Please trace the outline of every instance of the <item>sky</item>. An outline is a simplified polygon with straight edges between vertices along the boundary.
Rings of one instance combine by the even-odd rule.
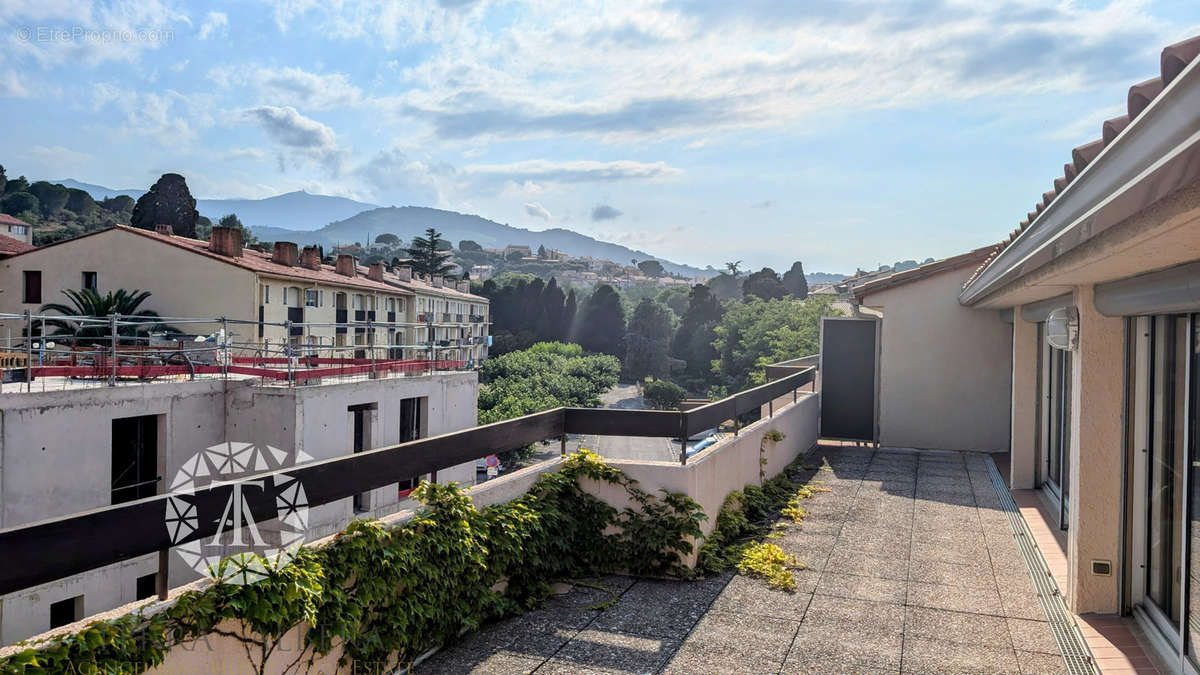
[[[165,1],[0,0],[0,161],[9,175],[145,189],[163,172],[182,173],[197,198],[260,198],[296,190],[349,197],[381,205],[419,205],[451,209],[530,229],[567,228],[686,264],[785,269],[799,259],[808,271],[847,272],[908,259],[940,258],[999,241],[1030,211],[1070,159],[1070,149],[1099,137],[1102,120],[1122,114],[1129,85],[1158,74],[1161,47],[1200,33],[1200,4],[1194,0],[1086,2],[918,0],[823,2],[789,0],[630,0],[623,2],[520,0],[301,0],[180,3]]]

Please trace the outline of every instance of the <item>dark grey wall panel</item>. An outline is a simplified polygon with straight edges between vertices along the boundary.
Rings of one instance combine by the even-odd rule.
[[[821,353],[821,437],[846,440],[875,441],[876,417],[877,320],[826,318],[822,320]]]

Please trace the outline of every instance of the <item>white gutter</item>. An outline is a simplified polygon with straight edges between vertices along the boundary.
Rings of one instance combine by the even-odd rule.
[[[1200,162],[1192,155],[1200,146],[1200,59],[1197,58],[1107,147],[1038,216],[1022,234],[999,254],[959,296],[960,304],[973,305],[1011,282],[1041,267],[1177,189],[1200,179]]]

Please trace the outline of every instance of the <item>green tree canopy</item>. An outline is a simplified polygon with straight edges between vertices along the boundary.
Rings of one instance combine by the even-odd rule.
[[[689,297],[691,292],[691,288],[683,284],[679,284],[666,287],[660,291],[656,298],[658,302],[665,304],[677,317],[681,318],[686,313],[689,303]]]
[[[5,190],[5,194],[20,192],[27,192],[29,187],[28,181],[23,175],[13,179],[7,179]]]
[[[69,196],[68,190],[60,184],[52,184],[46,181],[39,181],[29,185],[28,192],[36,197],[39,202],[42,216],[47,217],[66,207]]]
[[[808,298],[808,284],[801,261],[796,261],[786,273],[782,276],[782,282],[788,293],[797,299],[802,300]]]
[[[400,244],[401,240],[397,235],[390,233],[385,233],[376,236],[374,243],[392,246]]]
[[[608,354],[618,356],[624,354],[625,316],[620,297],[610,285],[604,284],[597,287],[584,305],[580,322],[579,343],[588,351]]]
[[[781,298],[787,295],[787,291],[774,270],[768,267],[764,267],[760,271],[752,273],[743,281],[742,288],[743,297],[747,299],[754,297],[766,300]]]
[[[716,337],[713,345],[719,355],[715,365],[715,372],[731,391],[763,383],[766,364],[816,354],[820,348],[820,317],[840,315],[838,311],[832,308],[830,299],[815,296],[803,301],[788,297],[766,301],[756,298],[743,303],[735,303],[728,310],[715,330]]]
[[[103,199],[99,204],[100,207],[110,212],[132,214],[135,204],[134,199],[127,195],[118,195],[113,197]]]
[[[723,317],[724,309],[721,303],[707,286],[698,284],[691,289],[687,308],[683,315],[671,346],[671,355],[686,362],[685,374],[686,384],[690,388],[703,391],[713,378],[712,365],[718,355],[713,345],[715,337],[715,329]]]
[[[637,268],[646,276],[655,278],[667,276],[665,269],[659,261],[655,260],[645,260],[637,263]]]
[[[411,245],[407,250],[407,254],[412,260],[413,272],[427,276],[445,274],[453,268],[448,262],[452,254],[441,252],[440,244],[444,243],[441,234],[431,227],[426,229],[424,237],[415,237]]]
[[[458,246],[459,250],[463,252],[472,251],[483,251],[483,246],[472,240],[461,240]]]
[[[200,217],[196,208],[196,201],[191,195],[183,175],[168,173],[162,175],[148,191],[136,200],[131,219],[131,225],[141,229],[154,230],[158,224],[170,225],[175,234],[187,237],[196,237],[196,223]]]
[[[29,213],[36,215],[40,212],[40,203],[36,196],[27,192],[8,192],[0,201],[0,210],[7,214],[20,217],[22,214]]]
[[[625,357],[623,363],[626,375],[634,379],[640,380],[648,377],[661,378],[670,374],[669,353],[673,330],[670,311],[662,304],[647,298],[638,303],[630,319],[625,339]]]
[[[738,300],[742,298],[742,280],[736,276],[724,273],[720,273],[708,280],[707,285],[715,296],[722,300]]]
[[[654,409],[663,410],[676,410],[681,402],[686,398],[686,391],[680,386],[670,381],[658,379],[646,383],[643,389],[643,397]]]
[[[561,406],[580,407],[597,407],[600,403],[599,396],[616,384],[620,366],[618,360],[612,356],[599,354],[585,355],[580,345],[552,342],[535,344],[529,348],[486,360],[482,363],[480,374],[482,384],[479,395],[479,423],[484,424],[513,418]]]
[[[68,210],[80,216],[87,217],[91,216],[98,208],[97,204],[89,193],[81,189],[68,188],[68,198],[65,207]]]

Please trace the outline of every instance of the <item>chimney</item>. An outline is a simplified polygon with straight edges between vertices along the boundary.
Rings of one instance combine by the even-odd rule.
[[[301,254],[300,261],[300,265],[308,269],[315,270],[320,270],[321,262],[320,250],[318,246],[305,246]]]
[[[274,249],[272,258],[272,262],[291,267],[298,265],[298,248],[296,243],[284,241],[277,241],[274,245]]]
[[[461,280],[457,282],[457,290],[464,293],[470,293],[470,280]]]
[[[385,264],[381,262],[377,262],[370,265],[368,269],[368,279],[375,281],[382,282],[384,279]]]
[[[242,231],[238,228],[215,226],[211,229],[209,250],[214,253],[237,258],[242,256]]]
[[[169,236],[173,236],[173,227],[168,224],[156,224],[155,229],[156,233],[162,235]]]
[[[411,266],[398,266],[395,268],[398,277],[400,281],[410,282],[413,277],[413,271]]]
[[[431,275],[431,285],[436,288],[443,288],[443,275],[436,275]]]
[[[339,254],[336,259],[335,270],[338,274],[349,277],[355,277],[357,274],[357,262],[353,255],[349,254]]]

